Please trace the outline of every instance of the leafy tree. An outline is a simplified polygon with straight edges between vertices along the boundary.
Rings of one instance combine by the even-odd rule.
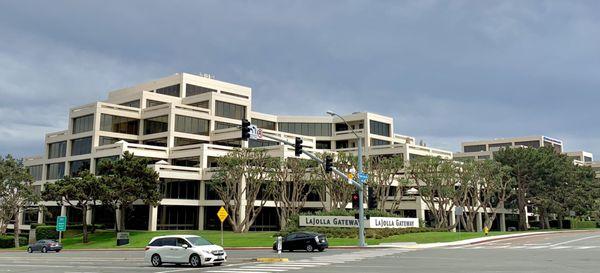
[[[213,175],[212,179],[208,184],[218,195],[229,214],[228,220],[235,232],[247,232],[253,224],[272,193],[272,173],[276,171],[279,165],[278,159],[270,157],[264,149],[254,149],[242,148],[240,149],[235,149],[226,155],[217,159],[217,164],[218,168]],[[260,199],[258,206],[255,202]]]
[[[125,219],[126,209],[131,207],[135,201],[140,200],[145,204],[151,206],[157,206],[162,197],[160,191],[160,183],[158,173],[152,169],[147,167],[149,163],[148,159],[139,157],[135,157],[133,153],[125,152],[122,157],[114,161],[106,160],[101,162],[99,168],[99,172],[103,174],[100,178],[100,194],[99,198],[102,203],[112,209],[117,216],[116,211],[120,209],[120,219],[117,219],[116,231],[120,231],[125,230]]]
[[[483,214],[484,218],[484,226],[491,227],[497,215],[498,208],[499,209],[505,208],[506,201],[514,194],[512,186],[514,183],[512,178],[510,175],[510,167],[504,166],[497,162],[492,160],[476,161],[477,175],[479,180],[480,196],[480,202],[487,211]]]
[[[86,171],[82,172],[76,177],[65,176],[64,178],[53,183],[49,183],[45,185],[45,189],[42,195],[43,199],[47,201],[56,201],[58,205],[62,206],[66,204],[70,205],[73,208],[82,211],[83,239],[83,243],[89,243],[88,235],[87,220],[88,209],[90,205],[102,195],[102,188],[96,176]]]
[[[313,161],[293,158],[288,158],[279,161],[279,165],[277,169],[273,174],[272,180],[274,180],[272,194],[274,198],[281,228],[281,231],[285,229],[290,216],[298,214],[305,205],[310,194],[314,191],[313,186],[318,183],[318,179],[314,174],[315,165]]]
[[[367,170],[369,174],[369,178],[366,184],[370,187],[373,188],[377,202],[378,209],[386,210],[388,207],[391,212],[398,210],[403,195],[402,186],[407,184],[407,179],[399,179],[399,175],[404,169],[404,158],[396,155],[397,156],[388,157],[376,156],[370,157],[367,163]],[[394,197],[391,200],[387,197]],[[368,208],[372,210],[377,208]]]
[[[18,160],[9,155],[4,158],[0,156],[0,230],[1,234],[5,234],[8,223],[11,219],[15,219],[14,229],[15,247],[19,247],[20,223],[20,213],[23,208],[29,205],[37,203],[39,199],[39,195],[35,194],[32,182],[33,179],[29,173],[26,167],[23,166],[22,160]]]
[[[316,168],[315,171],[321,182],[315,185],[315,189],[319,196],[323,207],[327,210],[345,209],[345,208],[351,200],[351,196],[356,190],[355,186],[349,184],[347,180],[332,173],[326,173],[324,168]],[[323,161],[329,154],[334,160],[333,165],[342,172],[347,174],[351,172],[351,170],[357,170],[357,165],[358,157],[348,153],[337,153],[337,155],[324,153],[318,155]]]

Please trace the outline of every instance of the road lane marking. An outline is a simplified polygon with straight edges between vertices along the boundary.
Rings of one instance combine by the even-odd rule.
[[[565,245],[574,242],[576,242],[590,239],[599,238],[600,238],[600,235],[594,235],[596,236],[592,236],[581,238],[576,239],[563,242],[551,245],[551,246],[555,247],[556,246]]]

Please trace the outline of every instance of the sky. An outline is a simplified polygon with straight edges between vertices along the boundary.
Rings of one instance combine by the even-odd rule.
[[[253,91],[253,111],[285,115],[323,115],[328,110],[344,113],[367,111],[393,117],[395,133],[413,136],[433,147],[459,152],[460,142],[505,137],[543,135],[564,140],[566,150],[587,150],[600,157],[600,107],[600,1],[590,1],[242,1],[0,1],[0,153],[25,156],[43,153],[44,133],[67,129],[69,108],[105,99],[110,91],[181,72],[214,74],[216,79],[251,87]]]

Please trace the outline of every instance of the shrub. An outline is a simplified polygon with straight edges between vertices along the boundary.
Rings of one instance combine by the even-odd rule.
[[[14,242],[14,236],[10,235],[3,235],[5,236],[0,235],[0,248],[13,248],[15,247]],[[24,237],[20,237],[19,240],[19,242],[21,246],[29,244],[28,243],[28,239]]]
[[[58,239],[59,235],[59,232],[57,231],[55,226],[37,226],[36,229],[36,240],[49,239]]]
[[[595,228],[597,227],[597,223],[594,221],[586,221],[572,220],[572,228]]]

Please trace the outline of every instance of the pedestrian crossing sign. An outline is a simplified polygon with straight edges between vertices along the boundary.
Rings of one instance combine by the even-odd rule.
[[[223,221],[224,223],[224,221],[228,216],[228,214],[225,208],[223,207],[221,207],[217,214],[217,215],[222,223]]]

